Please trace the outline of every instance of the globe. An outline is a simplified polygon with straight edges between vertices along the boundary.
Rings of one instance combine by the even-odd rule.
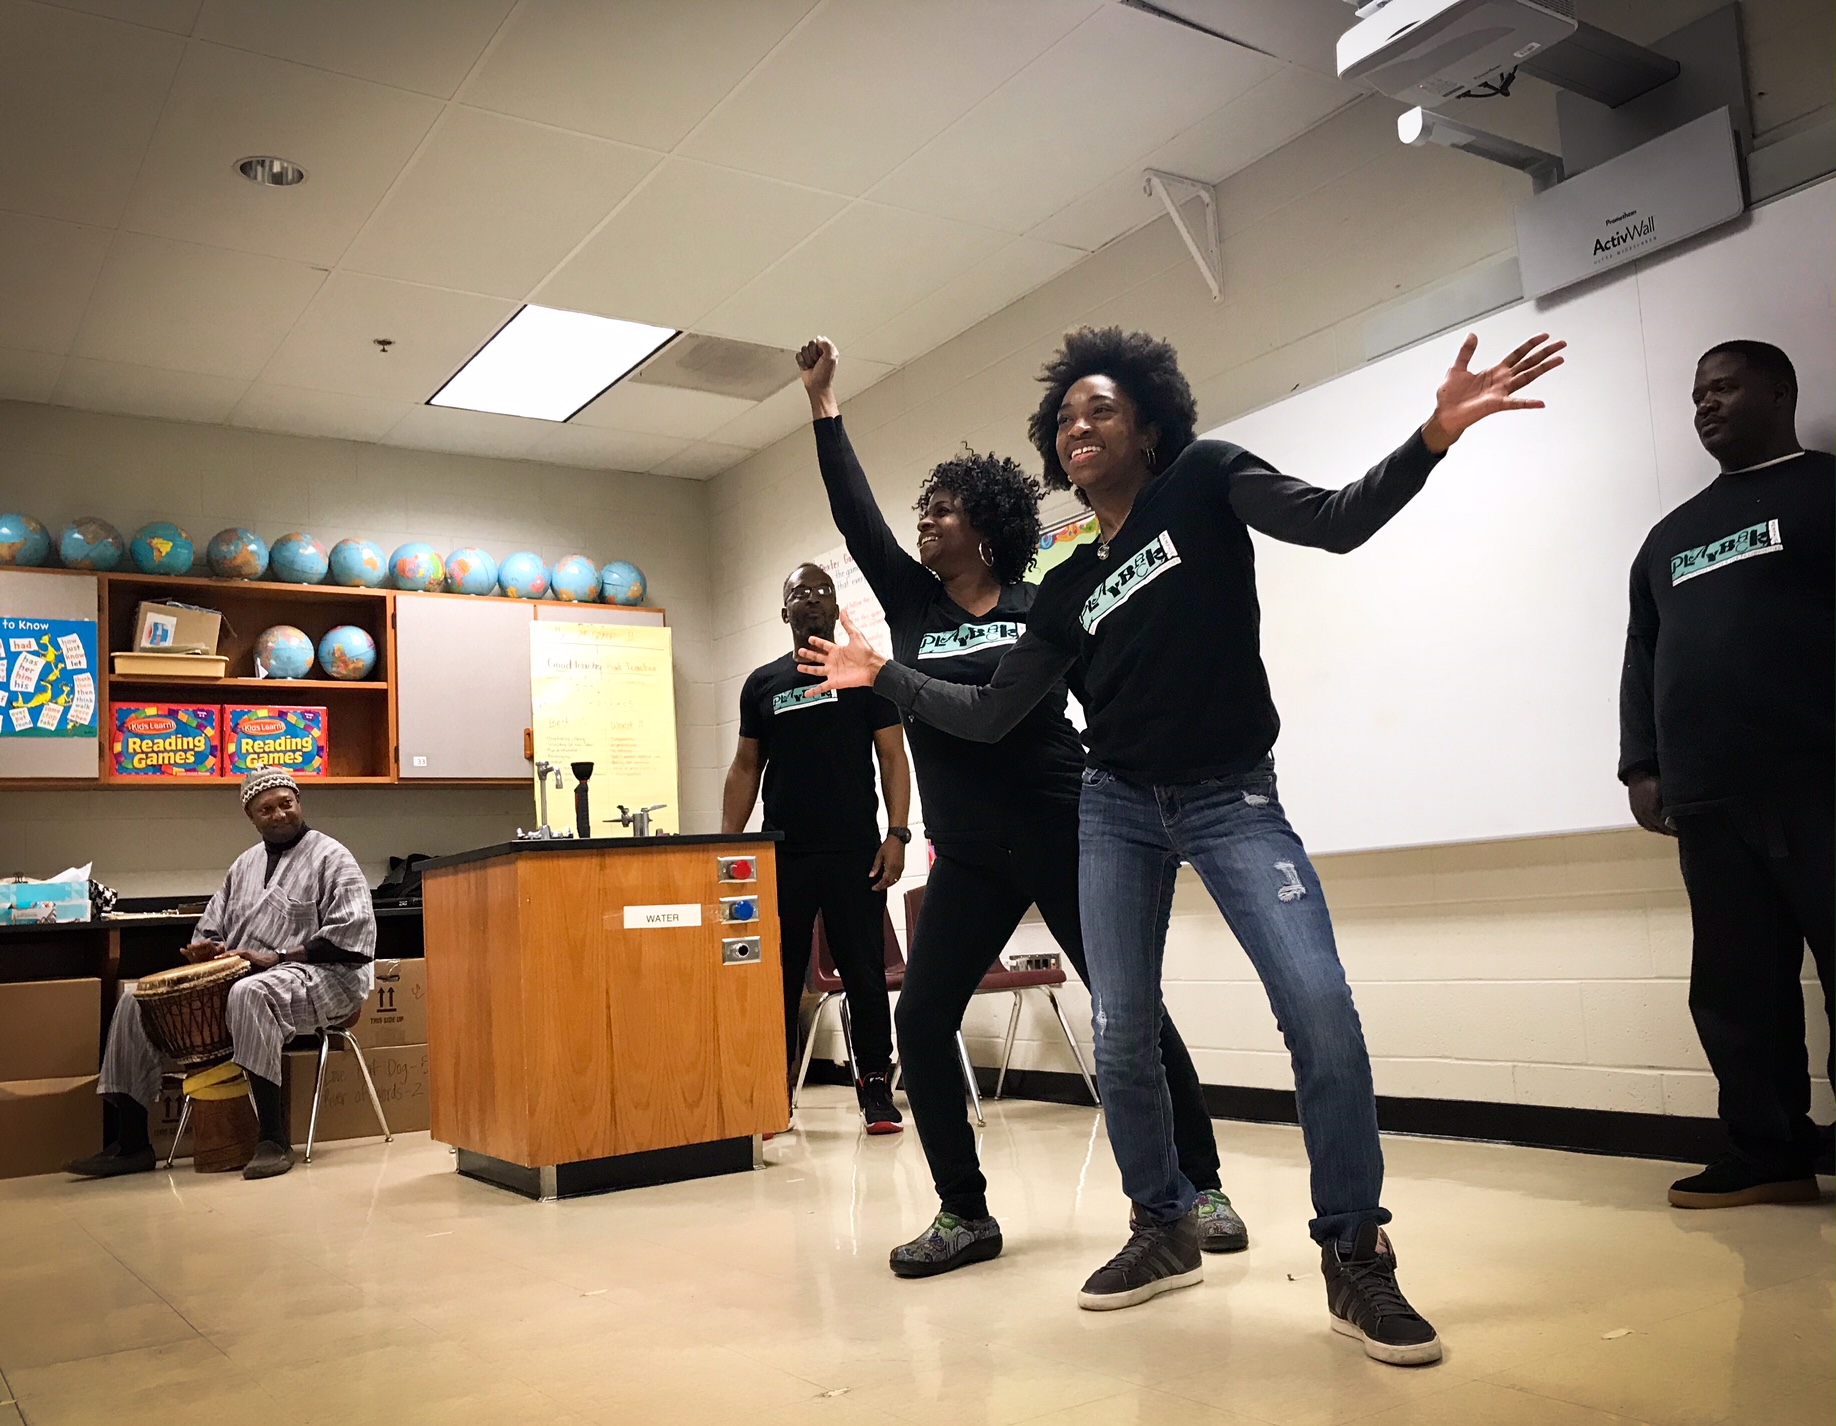
[[[222,530],[212,537],[206,548],[206,560],[212,573],[221,578],[240,580],[258,580],[267,570],[270,560],[269,546],[256,533],[246,528],[233,527]]]
[[[439,587],[444,580],[445,572],[443,559],[432,546],[421,542],[411,542],[398,547],[390,557],[390,572],[396,588],[411,591],[423,591]]]
[[[299,628],[287,625],[277,625],[264,630],[255,641],[253,653],[258,676],[283,679],[298,679],[306,677],[313,667],[314,647],[310,638]]]
[[[580,555],[569,555],[558,561],[552,571],[551,586],[555,599],[567,602],[594,602],[599,597],[600,583],[598,568],[592,560]]]
[[[126,541],[120,532],[110,524],[95,517],[80,517],[65,526],[59,537],[58,546],[59,557],[65,566],[74,569],[105,571],[115,569],[126,553]]]
[[[282,536],[273,547],[270,565],[274,578],[284,583],[314,585],[324,582],[329,569],[329,559],[324,546],[310,534],[295,532]]]
[[[547,595],[550,582],[550,570],[537,554],[525,551],[511,554],[504,559],[498,571],[499,583],[505,595],[538,601]]]
[[[0,565],[31,567],[42,565],[49,556],[51,546],[49,534],[45,526],[32,517],[18,513],[0,514]]]
[[[133,537],[129,549],[135,567],[140,573],[179,576],[189,573],[194,560],[194,544],[189,534],[176,524],[166,521],[155,521],[141,527]]]
[[[605,602],[623,605],[642,605],[647,594],[647,581],[641,570],[630,562],[615,560],[604,566],[600,572],[601,598]]]
[[[370,634],[357,626],[343,625],[332,628],[321,640],[318,647],[319,666],[334,679],[349,681],[360,680],[368,676],[375,666],[377,654],[376,646]]]
[[[336,586],[371,588],[381,587],[387,577],[388,567],[383,549],[372,541],[348,538],[335,543],[329,554],[330,582]]]
[[[471,595],[489,595],[496,592],[498,580],[498,568],[495,559],[485,550],[474,547],[466,547],[452,552],[445,561],[445,585],[450,592]]]

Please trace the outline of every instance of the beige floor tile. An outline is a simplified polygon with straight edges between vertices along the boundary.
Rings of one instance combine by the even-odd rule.
[[[0,1402],[0,1426],[25,1426],[24,1419],[20,1414],[16,1404],[10,1400]]]
[[[140,1349],[54,1365],[7,1372],[23,1416],[34,1426],[91,1426],[114,1422],[145,1426],[245,1426],[254,1421],[280,1426],[303,1426],[307,1419],[302,1401],[274,1397],[207,1343],[197,1340]]]
[[[1133,1389],[1117,1395],[1052,1412],[1026,1421],[1024,1426],[1263,1426],[1255,1419],[1152,1390]]]
[[[0,1269],[0,1369],[8,1372],[130,1349],[196,1339],[194,1326],[97,1245],[71,1242],[59,1263],[36,1261],[24,1267]]]
[[[1460,1384],[1401,1406],[1358,1419],[1358,1426],[1646,1426],[1642,1421],[1487,1383],[1472,1382]]]

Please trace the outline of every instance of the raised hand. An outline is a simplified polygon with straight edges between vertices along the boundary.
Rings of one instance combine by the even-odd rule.
[[[1544,401],[1516,397],[1517,392],[1564,361],[1558,354],[1567,346],[1564,341],[1550,342],[1545,332],[1523,343],[1495,366],[1474,372],[1469,366],[1478,346],[1477,334],[1468,334],[1436,395],[1436,410],[1422,428],[1425,441],[1436,452],[1445,451],[1467,429],[1489,415],[1504,411],[1543,409]]]
[[[840,413],[833,394],[833,382],[839,353],[834,343],[826,337],[816,336],[795,353],[801,379],[809,396],[813,414],[818,418],[831,417]]]
[[[797,649],[798,672],[824,679],[810,692],[819,693],[850,687],[871,687],[887,658],[878,654],[852,622],[844,609],[838,615],[850,641],[845,647],[815,636],[809,638],[809,647]]]

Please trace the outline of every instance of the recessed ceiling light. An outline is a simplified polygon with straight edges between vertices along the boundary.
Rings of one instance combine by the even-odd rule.
[[[427,404],[561,422],[568,420],[673,337],[675,330],[528,304],[524,307],[431,398]]]
[[[236,165],[237,171],[249,181],[266,186],[284,187],[297,185],[306,179],[305,170],[298,165],[282,158],[271,156],[252,156],[240,160]]]

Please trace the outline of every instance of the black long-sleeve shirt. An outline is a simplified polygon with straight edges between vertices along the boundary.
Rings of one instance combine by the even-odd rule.
[[[983,688],[961,688],[888,663],[874,687],[908,713],[964,738],[1001,738],[1053,683],[1072,669],[1088,719],[1085,736],[1090,762],[1138,784],[1178,784],[1246,771],[1267,755],[1280,729],[1261,656],[1251,528],[1286,542],[1346,553],[1371,537],[1419,491],[1438,460],[1417,432],[1367,474],[1339,490],[1322,489],[1277,472],[1240,446],[1210,439],[1193,443],[1142,493],[1106,554],[1086,545],[1046,575],[1034,604],[1030,627]]]
[[[1621,683],[1621,780],[1640,772],[1658,775],[1666,812],[1684,812],[1746,797],[1764,797],[1815,785],[1828,793],[1832,774],[1836,562],[1833,558],[1836,464],[1828,453],[1806,451],[1790,459],[1724,475],[1655,524],[1631,566],[1628,638]]]
[[[1027,628],[1038,587],[1024,582],[1004,587],[994,608],[977,617],[947,596],[941,581],[901,546],[882,514],[839,417],[814,421],[819,464],[836,526],[886,614],[893,641],[892,657],[935,678],[960,685],[983,686]],[[1084,751],[1065,714],[1065,689],[1060,679],[1048,679],[1041,696],[996,743],[968,741],[911,718],[906,729],[923,805],[926,833],[934,842],[995,840],[1034,826],[1046,815],[1075,816]]]

